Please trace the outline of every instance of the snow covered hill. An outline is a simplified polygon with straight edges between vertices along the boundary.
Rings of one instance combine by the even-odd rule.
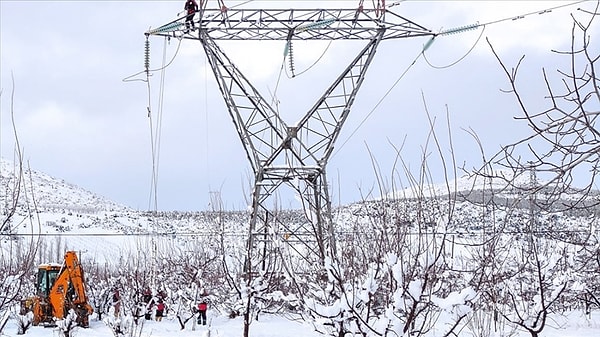
[[[96,213],[102,211],[126,211],[128,208],[115,202],[62,180],[30,168],[24,164],[22,168],[13,162],[2,159],[0,163],[0,199],[2,207],[7,207],[14,197],[14,193],[19,192],[18,203],[20,209],[33,208],[44,211],[90,213]],[[19,183],[21,188],[17,189]]]
[[[24,166],[22,172],[14,162],[3,159],[0,163],[0,208],[6,214],[13,204],[13,200],[18,197],[16,211],[9,232],[26,233],[87,235],[96,233],[111,234],[187,234],[200,233],[207,234],[207,223],[222,223],[221,231],[239,234],[246,233],[245,227],[249,214],[237,211],[215,212],[208,211],[198,212],[160,212],[136,211],[62,180]],[[481,213],[481,205],[491,203],[519,208],[526,213],[531,205],[531,197],[508,187],[503,179],[485,179],[473,176],[462,176],[445,184],[405,187],[389,193],[382,199],[364,201],[342,206],[334,210],[335,223],[342,229],[358,217],[375,214],[389,208],[407,207],[419,199],[426,199],[433,203],[446,202],[455,202],[454,230],[466,231],[483,227],[473,218]],[[574,211],[552,214],[553,222],[562,222],[561,217],[568,218],[577,217]],[[300,210],[292,210],[280,213],[292,218],[301,217]],[[569,199],[581,197],[575,193],[567,196],[559,203],[566,204]],[[529,177],[519,178],[519,183],[524,186],[531,184]],[[410,209],[400,221],[411,222]],[[593,192],[592,196],[597,199],[598,193]]]

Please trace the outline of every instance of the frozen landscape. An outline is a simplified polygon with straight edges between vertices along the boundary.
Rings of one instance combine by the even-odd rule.
[[[66,25],[66,34],[37,34],[43,43],[23,39],[23,21],[15,14],[34,12],[22,2],[1,2],[4,40],[13,59],[33,70],[31,80],[49,96],[37,109],[35,90],[25,85],[26,99],[15,95],[15,77],[2,111],[2,153],[12,153],[13,159],[0,159],[0,337],[32,336],[151,337],[173,336],[234,337],[517,337],[600,336],[600,193],[597,187],[600,158],[598,51],[595,36],[600,1],[557,3],[526,12],[521,1],[518,16],[496,13],[504,2],[484,3],[481,10],[494,12],[493,19],[449,27],[458,18],[437,1],[434,6],[414,7],[411,15],[447,29],[431,30],[386,9],[424,2],[378,2],[347,9],[248,9],[246,0],[228,8],[221,0],[204,9],[188,2],[186,15],[173,20],[172,2],[151,2],[135,21],[163,23],[144,31],[144,70],[122,79],[123,83],[144,82],[143,89],[134,95],[114,85],[115,67],[105,73],[113,78],[96,89],[84,88],[107,63],[133,69],[122,57],[131,37],[118,44],[115,38],[129,30],[142,34],[133,24],[98,45],[111,53],[100,53],[83,42],[98,41],[99,25],[90,19],[87,36],[69,44],[67,38],[77,33],[59,10],[93,12],[89,19],[112,17],[132,5],[127,2],[55,2],[44,10],[32,23]],[[98,63],[78,68],[61,52],[50,54],[51,63],[21,61],[31,48],[60,51],[70,44]],[[380,137],[360,153],[353,138],[342,159],[334,157],[378,107],[383,114],[362,137]],[[425,54],[435,51],[449,60],[458,40],[441,40],[464,32],[473,39],[460,58],[445,66],[435,66]],[[312,40],[324,40],[322,55],[307,68],[311,77],[300,76],[301,54]],[[409,37],[427,38],[405,49],[380,47],[384,62],[368,71],[380,42]],[[360,110],[364,118],[344,142],[341,131],[350,110]],[[240,193],[222,193],[241,170],[249,169]],[[60,102],[65,95],[85,101],[79,118]],[[147,208],[139,210],[144,176],[152,170]],[[53,175],[69,172],[88,177],[89,185],[71,183]],[[228,114],[236,128],[212,127],[211,118]],[[150,145],[134,130],[142,119],[150,123]],[[264,57],[269,49],[265,40],[277,41],[280,63]],[[162,66],[154,68],[155,42],[164,38]],[[365,45],[341,46],[328,50],[332,40],[361,40]],[[164,106],[187,126],[183,127],[162,120]],[[494,27],[516,25],[526,23],[494,40]],[[454,71],[452,76],[425,76],[424,63],[437,71]],[[29,158],[40,158],[55,170],[30,168]],[[257,41],[263,48],[236,49],[238,40]],[[151,167],[143,167],[139,153],[151,147]],[[418,54],[408,65],[400,56],[415,46]],[[486,55],[478,68],[461,60]],[[114,114],[126,118],[117,123],[96,119]],[[499,91],[506,106],[482,91]],[[562,27],[566,35],[560,39],[549,26]],[[441,91],[425,92],[424,85],[439,85]],[[203,146],[183,135],[205,137]],[[189,157],[207,167],[202,171],[188,162]],[[164,93],[181,105],[163,104]],[[320,77],[336,71],[332,84]],[[219,161],[227,162],[227,169],[210,168]],[[113,191],[111,199],[100,195],[104,187]],[[502,136],[484,141],[480,132]],[[483,129],[472,129],[473,119],[480,119]],[[535,46],[502,45],[513,40]],[[525,54],[533,54],[535,63],[526,65]],[[244,70],[229,55],[240,55]],[[63,66],[86,75],[81,80]],[[281,85],[299,76],[295,86]],[[162,133],[176,135],[162,143]],[[542,69],[536,81],[529,72]],[[384,142],[392,154],[381,154]],[[462,115],[468,123],[453,124]],[[161,22],[157,13],[172,18]],[[419,107],[405,104],[414,98]],[[471,13],[472,1],[462,11]],[[499,118],[515,119],[504,125]],[[366,179],[364,166],[373,171]],[[337,166],[327,169],[329,158]],[[52,76],[55,66],[61,77]]]
[[[194,336],[207,337],[232,337],[241,336],[241,329],[242,323],[240,319],[230,319],[223,316],[217,316],[213,318],[209,327],[198,326],[194,328],[190,326],[184,330],[179,329],[179,324],[168,318],[161,322],[147,321],[144,331],[140,336],[145,337],[169,337],[173,336],[190,337]],[[580,313],[572,313],[551,324],[542,336],[549,337],[596,337],[600,331],[600,316],[597,312],[587,317]],[[251,336],[260,337],[315,337],[324,335],[315,332],[310,324],[292,321],[281,316],[265,316],[263,320],[253,323]],[[80,329],[75,336],[96,337],[113,337],[114,335],[104,323],[93,320],[89,329]],[[49,328],[34,327],[29,330],[25,336],[37,337],[56,336],[56,332]],[[9,325],[3,336],[16,336],[16,328]],[[524,337],[529,335],[522,332],[506,333],[502,336]],[[442,334],[430,336],[444,336]]]
[[[215,337],[236,336],[241,336],[241,331],[242,323],[240,319],[230,319],[224,316],[219,316],[217,312],[209,316],[210,322],[210,326],[194,326],[190,323],[188,327],[184,330],[180,329],[179,324],[167,316],[162,322],[148,321],[144,323],[144,329],[140,336],[147,337],[166,337],[175,336],[188,337],[197,336],[206,337],[211,336]],[[253,329],[252,336],[261,337],[306,337],[323,336],[314,332],[311,326],[300,322],[292,321],[283,317],[275,316],[265,316],[263,320],[253,323]],[[77,330],[76,336],[95,337],[110,337],[114,336],[109,327],[102,322],[92,320],[90,328]],[[51,328],[33,327],[24,335],[33,337],[50,336],[56,336],[58,333]],[[9,325],[2,336],[16,336],[16,327]]]
[[[86,274],[88,297],[95,310],[86,329],[77,327],[70,334],[75,336],[243,336],[243,302],[249,289],[260,292],[252,306],[252,313],[260,318],[250,324],[250,337],[336,335],[335,323],[346,322],[347,336],[360,334],[360,329],[369,326],[368,336],[402,336],[406,310],[417,304],[426,319],[413,322],[422,326],[404,336],[445,336],[451,328],[458,336],[532,336],[522,325],[537,328],[539,313],[545,312],[542,336],[596,336],[600,331],[600,312],[593,296],[597,290],[598,265],[594,261],[598,248],[597,219],[567,211],[541,212],[535,216],[538,227],[535,252],[540,255],[539,264],[533,265],[519,257],[531,243],[525,231],[529,209],[499,207],[492,211],[468,200],[480,198],[489,186],[493,186],[497,206],[517,198],[517,193],[503,188],[500,182],[484,184],[477,178],[462,177],[451,183],[457,189],[452,221],[424,221],[426,228],[421,235],[410,235],[379,250],[383,255],[379,263],[346,262],[345,267],[333,264],[328,266],[330,273],[324,289],[337,289],[336,279],[342,275],[348,280],[339,291],[344,301],[328,299],[316,284],[299,274],[287,274],[284,281],[276,286],[255,283],[246,289],[240,274],[247,219],[245,212],[169,212],[156,214],[133,210],[35,170],[27,170],[24,176],[31,186],[28,193],[22,193],[8,234],[1,237],[3,259],[19,256],[14,251],[23,250],[34,240],[36,249],[35,265],[46,261],[60,263],[65,250],[78,251]],[[381,223],[382,216],[393,219],[403,212],[403,224],[410,232],[419,231],[411,209],[418,209],[420,203],[443,208],[448,199],[443,193],[447,188],[431,186],[420,190],[410,189],[394,192],[395,198],[374,199],[334,210],[346,261],[362,259],[364,251],[349,248],[383,242],[380,233],[401,234]],[[508,292],[508,296],[524,303],[499,301],[496,306],[488,306],[482,284],[473,279],[477,273],[469,270],[483,251],[479,250],[492,238],[492,226],[502,226],[501,235],[495,238],[497,266],[488,267],[491,276],[517,272],[511,277],[497,280],[497,296],[505,296],[505,287],[517,287],[522,291]],[[167,312],[163,322],[141,319],[133,324],[140,292],[148,286],[154,294],[166,293]],[[201,292],[211,299],[208,326],[195,325],[195,318],[189,319],[182,329],[178,320],[192,317]],[[18,302],[1,308],[6,321],[3,336],[17,336]],[[25,336],[61,336],[60,328],[35,326],[26,331]],[[298,293],[288,286],[291,279],[303,283],[310,296],[303,297],[305,309],[298,308]],[[14,181],[14,163],[2,161],[2,182],[6,188]],[[20,296],[33,294],[33,265],[20,284]],[[110,295],[115,288],[120,288],[123,308],[116,319]],[[370,318],[369,324],[353,325],[353,315]],[[435,269],[442,276],[428,282],[427,267]],[[32,218],[29,209],[34,198],[38,210]],[[4,292],[13,292],[6,278],[1,285]],[[495,321],[487,311],[495,309],[502,316]],[[400,254],[421,262],[404,264]],[[118,322],[124,333],[118,335],[113,328]],[[365,312],[365,304],[371,305],[372,315]],[[408,245],[393,253],[396,244]],[[425,244],[423,252],[418,250],[419,241]],[[534,285],[540,275],[543,279],[539,286]],[[439,253],[445,255],[441,261],[434,257]],[[8,197],[2,194],[5,206]]]

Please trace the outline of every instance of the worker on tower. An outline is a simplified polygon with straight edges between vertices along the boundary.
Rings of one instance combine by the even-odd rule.
[[[195,14],[198,10],[198,5],[196,1],[194,0],[186,0],[185,6],[184,7],[184,11],[185,9],[187,15],[185,20],[186,28],[189,29],[191,25],[192,29],[196,28],[195,27],[193,19],[195,15]]]

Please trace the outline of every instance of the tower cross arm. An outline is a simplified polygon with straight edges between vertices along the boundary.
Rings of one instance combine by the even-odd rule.
[[[353,9],[229,9],[225,12],[219,9],[204,9],[196,20],[201,29],[206,31],[214,40],[361,40],[372,39],[383,27],[386,33],[381,40],[435,35],[432,31],[389,10],[364,9],[360,11]],[[183,22],[184,18],[180,18],[157,28],[149,30],[146,34],[155,35],[180,36],[184,38],[197,39],[188,32]]]

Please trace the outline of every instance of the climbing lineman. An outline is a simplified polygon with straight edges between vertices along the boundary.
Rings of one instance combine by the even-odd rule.
[[[186,0],[184,8],[187,14],[185,22],[187,30],[188,28],[189,30],[191,25],[192,29],[195,29],[195,27],[193,19],[195,15],[195,14],[198,10],[198,5],[196,1],[194,0]]]

